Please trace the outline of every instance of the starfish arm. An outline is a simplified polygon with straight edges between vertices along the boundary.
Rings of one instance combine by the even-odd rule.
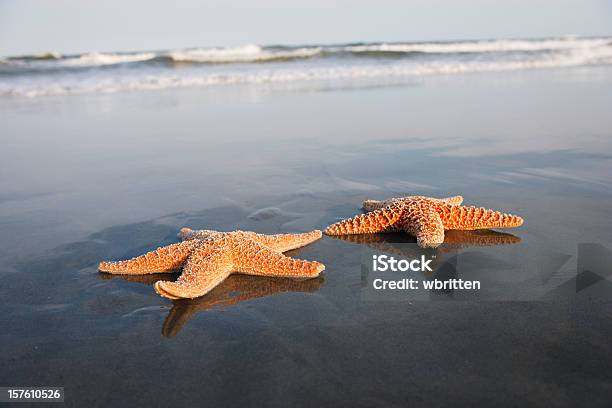
[[[335,223],[329,226],[324,232],[328,235],[341,235],[371,233],[386,232],[397,230],[394,226],[402,216],[404,209],[402,205],[398,203],[393,203],[387,207]]]
[[[282,277],[303,278],[310,278],[318,276],[326,267],[319,262],[307,261],[288,257],[252,240],[246,240],[236,247],[233,252],[233,263],[236,271],[253,275]]]
[[[199,243],[196,241],[186,241],[159,248],[143,255],[128,260],[113,262],[101,262],[98,267],[99,271],[115,274],[137,274],[158,273],[175,271],[181,268],[190,254]]]
[[[440,216],[433,207],[422,207],[417,210],[413,210],[408,216],[405,225],[406,231],[412,234],[416,237],[418,245],[423,248],[435,248],[444,242],[444,225]]]
[[[226,233],[216,231],[212,230],[193,230],[184,226],[180,231],[178,235],[179,238],[184,241],[198,239],[198,240],[207,241],[219,238],[225,235]]]
[[[319,230],[315,230],[307,233],[295,234],[278,234],[274,235],[254,234],[250,238],[254,241],[275,251],[280,252],[285,252],[305,246],[321,238],[323,233]]]
[[[381,200],[383,201],[375,200],[364,200],[362,204],[362,209],[367,212],[369,212],[381,209],[389,205],[398,200],[399,199],[390,199],[388,200]]]
[[[445,229],[449,229],[470,230],[488,228],[508,228],[517,227],[523,224],[523,219],[518,216],[480,207],[475,207],[453,206],[446,205],[437,207],[442,219]]]
[[[378,210],[388,206],[399,201],[409,201],[423,199],[428,199],[432,201],[441,202],[451,205],[460,205],[463,201],[463,197],[458,195],[459,196],[454,196],[440,199],[424,197],[425,196],[410,196],[393,198],[385,200],[380,201],[376,200],[367,200],[363,201],[362,206],[363,210],[367,212]]]
[[[231,233],[235,236],[239,235],[249,239],[252,239],[261,244],[280,252],[284,252],[302,247],[315,241],[321,238],[322,234],[318,229],[307,233],[297,234],[279,234],[273,235],[259,234],[248,231],[238,231]],[[180,230],[178,236],[183,240],[190,240],[197,239],[207,241],[223,237],[226,233],[209,230],[195,230],[185,227]]]
[[[207,247],[195,250],[189,258],[180,277],[175,281],[157,281],[154,286],[156,292],[160,295],[171,299],[190,298],[196,298],[205,295],[229,276],[233,269],[231,253],[224,247],[217,248],[212,251]]]
[[[463,201],[463,197],[459,195],[455,196],[439,199],[449,205],[461,205]]]
[[[389,206],[395,203],[408,201],[416,199],[422,198],[422,196],[407,196],[405,197],[397,197],[379,201],[380,200],[364,200],[362,204],[362,209],[367,212],[375,211]]]

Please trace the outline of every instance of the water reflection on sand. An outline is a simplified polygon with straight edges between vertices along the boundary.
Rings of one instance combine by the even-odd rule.
[[[172,300],[173,305],[163,323],[162,334],[167,337],[175,337],[187,323],[198,313],[215,308],[227,308],[242,302],[286,292],[297,292],[312,293],[320,289],[324,282],[323,275],[313,279],[300,280],[285,278],[276,278],[258,277],[236,274],[231,276],[203,297],[192,299]],[[119,275],[101,274],[101,278],[107,280],[123,280],[140,283],[151,286],[158,280],[170,278],[153,275]]]

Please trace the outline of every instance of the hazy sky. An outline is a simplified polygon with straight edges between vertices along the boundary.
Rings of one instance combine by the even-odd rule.
[[[215,0],[211,1],[189,0],[103,0],[99,1],[69,0],[0,0],[0,55],[14,55],[49,51],[70,52],[161,49],[195,46],[219,46],[223,45],[324,43],[366,41],[404,41],[515,37],[539,37],[569,34],[584,35],[612,35],[612,0],[526,0],[502,1],[422,0],[414,1],[370,0],[313,0],[305,1],[257,0],[238,2]]]

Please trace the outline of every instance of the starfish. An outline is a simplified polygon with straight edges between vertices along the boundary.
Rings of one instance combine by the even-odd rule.
[[[420,196],[408,196],[381,201],[369,200],[363,201],[363,209],[368,213],[341,221],[329,226],[324,232],[328,235],[346,235],[404,231],[415,236],[419,246],[425,248],[429,247],[435,248],[444,242],[444,230],[456,229],[461,230],[467,230],[516,227],[523,224],[523,219],[517,216],[479,207],[471,207],[462,206],[463,197],[457,196],[442,199]]]
[[[155,291],[160,295],[169,299],[192,298],[203,296],[227,278],[231,273],[236,272],[253,275],[276,277],[303,278],[312,278],[317,276],[326,268],[322,263],[295,259],[283,255],[284,252],[304,246],[322,237],[321,231],[317,230],[308,233],[267,235],[244,231],[224,232],[209,230],[192,230],[184,227],[180,232],[181,242],[166,246],[129,260],[114,262],[102,262],[99,266],[99,271],[115,274],[126,274],[137,275],[175,271],[183,268],[182,274],[175,282],[159,280],[154,285]]]

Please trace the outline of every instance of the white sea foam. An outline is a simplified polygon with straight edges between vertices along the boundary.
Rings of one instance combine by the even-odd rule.
[[[256,62],[276,60],[312,57],[321,53],[321,48],[317,47],[303,48],[283,50],[267,50],[255,45],[247,45],[247,46],[231,48],[204,48],[169,52],[167,55],[175,62],[223,63],[242,62]]]
[[[529,40],[491,40],[441,43],[389,43],[341,47],[336,49],[354,52],[395,52],[450,53],[472,53],[495,52],[526,51],[547,51],[595,48],[605,46],[610,43],[610,39],[579,39],[567,38],[565,39]]]
[[[104,53],[89,53],[74,57],[65,58],[56,62],[60,65],[67,66],[94,66],[111,65],[123,63],[146,61],[155,58],[156,54],[152,52],[145,53],[122,54]]]
[[[43,70],[47,69],[56,70],[65,67],[82,68],[111,65],[124,63],[148,61],[155,58],[156,54],[152,52],[142,53],[127,53],[123,54],[109,53],[99,53],[95,52],[72,56],[64,56],[55,52],[52,52],[44,54],[20,57],[7,58],[0,61],[9,66],[20,68]]]

